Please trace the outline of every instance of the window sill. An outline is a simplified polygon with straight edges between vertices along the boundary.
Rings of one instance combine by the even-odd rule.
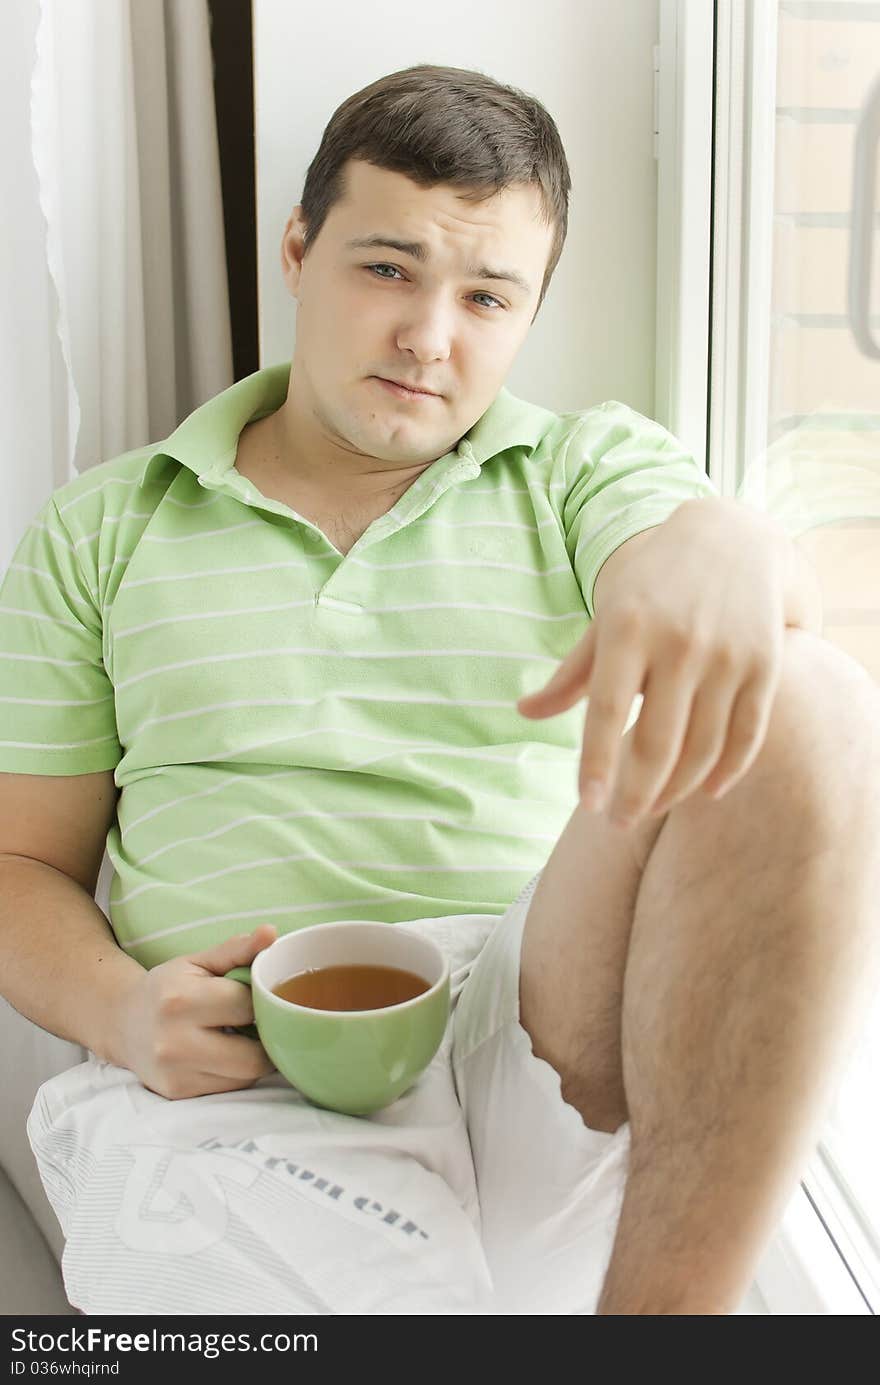
[[[803,1187],[799,1186],[787,1209],[759,1266],[755,1279],[755,1286],[766,1304],[767,1312],[773,1315],[872,1315],[872,1311],[851,1275]]]

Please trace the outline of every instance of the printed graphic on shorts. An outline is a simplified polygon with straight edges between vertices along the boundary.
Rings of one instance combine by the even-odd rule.
[[[133,1250],[161,1252],[166,1255],[190,1256],[221,1241],[226,1236],[230,1213],[229,1188],[250,1189],[266,1172],[284,1184],[291,1192],[327,1209],[333,1208],[352,1220],[377,1223],[386,1236],[392,1229],[401,1243],[430,1240],[429,1235],[403,1207],[393,1205],[385,1192],[380,1197],[356,1183],[346,1186],[314,1166],[267,1152],[251,1139],[228,1145],[211,1136],[194,1149],[183,1151],[155,1145],[130,1146],[126,1152],[132,1162],[125,1181],[114,1229],[121,1242]]]
[[[405,1238],[429,1240],[429,1233],[423,1229],[408,1215],[396,1208],[383,1202],[357,1186],[346,1187],[307,1164],[298,1163],[284,1156],[269,1154],[251,1139],[226,1144],[215,1136],[200,1142],[200,1150],[215,1152],[222,1149],[227,1151],[227,1158],[232,1151],[253,1161],[254,1175],[262,1168],[285,1180],[294,1181],[297,1193],[312,1192],[320,1198],[329,1198],[342,1210],[353,1209],[363,1217],[377,1219],[386,1227],[393,1227]]]
[[[133,1164],[124,1186],[122,1201],[115,1225],[116,1232],[122,1242],[133,1249],[144,1251],[154,1250],[171,1255],[191,1255],[221,1240],[226,1233],[229,1214],[226,1185],[230,1182],[240,1187],[249,1187],[260,1177],[259,1168],[249,1167],[241,1161],[209,1152],[181,1151],[153,1146],[141,1146],[130,1149]]]
[[[163,1144],[117,1144],[107,1150],[88,1183],[80,1189],[64,1253],[64,1281],[72,1301],[89,1313],[128,1312],[187,1312],[484,1313],[492,1302],[492,1287],[479,1238],[445,1183],[416,1158],[389,1150],[351,1150],[338,1159],[318,1145],[293,1156],[298,1143],[271,1136],[227,1142],[213,1134],[187,1150]]]

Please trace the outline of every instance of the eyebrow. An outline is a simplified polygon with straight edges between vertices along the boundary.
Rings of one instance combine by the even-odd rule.
[[[411,256],[418,261],[424,263],[428,258],[428,249],[422,242],[405,241],[381,234],[376,234],[367,237],[350,240],[345,244],[345,249],[389,249]],[[531,285],[517,270],[468,265],[465,269],[465,275],[481,280],[510,282],[529,296],[532,292]]]

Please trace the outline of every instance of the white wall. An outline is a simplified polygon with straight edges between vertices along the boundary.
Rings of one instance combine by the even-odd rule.
[[[656,165],[653,155],[653,46],[658,40],[658,0],[448,0],[443,4],[413,4],[411,0],[322,0],[319,4],[274,0],[252,0],[254,21],[260,358],[262,366],[290,358],[293,349],[296,306],[280,274],[279,246],[286,219],[300,198],[306,171],[331,114],[346,97],[384,74],[421,62],[475,68],[539,97],[557,123],[568,157],[573,184],[567,241],[545,302],[505,383],[515,394],[559,411],[580,409],[613,397],[651,416],[654,404],[656,221]]]

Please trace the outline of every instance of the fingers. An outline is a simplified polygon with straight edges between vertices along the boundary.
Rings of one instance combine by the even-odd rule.
[[[599,634],[593,662],[578,781],[579,793],[583,796],[591,780],[604,786],[606,803],[614,778],[622,739],[635,697],[641,691],[646,672],[644,652],[638,642],[611,632],[611,626],[607,624]],[[585,806],[599,808],[603,805],[598,798],[587,799]]]
[[[726,745],[722,754],[704,785],[706,791],[716,798],[726,792],[747,773],[754,763],[767,737],[778,683],[778,675],[758,673],[739,690],[734,703]]]
[[[681,670],[667,664],[650,673],[645,686],[643,706],[624,753],[611,796],[609,815],[617,825],[628,826],[644,815],[654,803],[678,762],[687,731],[695,690],[692,676],[686,677]]]
[[[546,685],[535,692],[521,697],[516,704],[518,710],[527,717],[543,718],[563,712],[585,695],[594,664],[596,641],[595,627],[591,626],[558,667]]]
[[[273,942],[277,936],[277,929],[272,924],[261,924],[253,932],[236,936],[203,951],[189,956],[189,961],[216,976],[223,976],[234,967],[249,965],[258,953]],[[231,983],[241,987],[240,981]]]
[[[207,1028],[227,1026],[240,1027],[254,1022],[253,998],[251,988],[237,981],[211,976],[193,982],[190,994],[190,1017],[195,1024]]]
[[[699,787],[708,790],[708,776],[719,762],[730,735],[732,713],[736,700],[737,689],[725,678],[718,678],[698,689],[691,706],[690,720],[678,761],[657,797],[648,807],[654,817],[666,813],[676,804],[684,800]]]
[[[206,1040],[200,1051],[200,1059],[206,1066],[200,1068],[197,1063],[173,1065],[165,1068],[156,1068],[143,1074],[142,1081],[146,1087],[169,1100],[180,1100],[238,1090],[249,1086],[275,1070],[268,1056],[257,1041],[238,1036],[227,1037],[219,1034],[209,1034],[205,1030]]]
[[[227,1035],[215,1031],[203,1030],[192,1055],[192,1066],[210,1078],[230,1082],[230,1087],[257,1080],[275,1070],[271,1061],[259,1041],[239,1035]]]
[[[621,767],[610,816],[621,825],[629,825],[649,812],[660,815],[701,787],[714,798],[725,792],[752,766],[766,737],[773,701],[772,680],[758,673],[741,686],[731,681],[729,672],[721,671],[694,689],[668,670],[662,678],[652,677],[647,685],[642,713],[633,733],[631,748]]]
[[[185,1099],[193,1097],[226,1093],[254,1085],[251,1081],[243,1082],[228,1078],[216,1077],[210,1074],[199,1073],[194,1075],[191,1091],[185,1085],[171,1095],[171,1099]]]
[[[595,812],[609,805],[609,815],[619,826],[629,826],[647,813],[662,814],[700,787],[716,798],[748,771],[767,735],[778,673],[762,651],[741,654],[734,642],[700,641],[682,627],[665,629],[661,634],[645,626],[644,615],[632,606],[620,607],[593,624],[543,689],[520,699],[516,705],[523,715],[538,718],[560,714],[586,694],[588,698],[578,783],[582,805]],[[642,711],[630,736],[623,738],[636,695],[643,693]]]

